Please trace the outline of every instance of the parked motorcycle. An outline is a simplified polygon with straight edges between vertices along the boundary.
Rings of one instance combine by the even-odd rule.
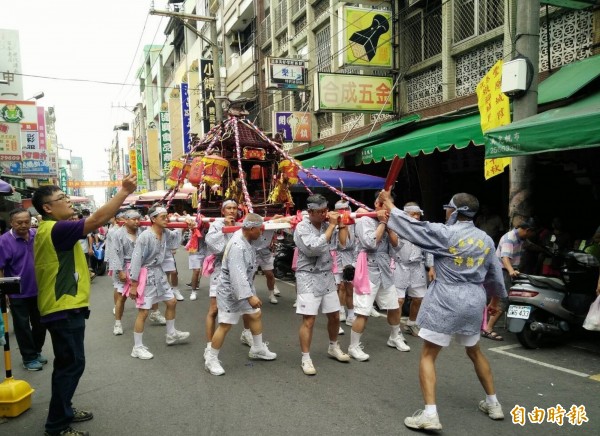
[[[295,273],[292,267],[295,245],[291,234],[283,232],[277,238],[277,242],[275,243],[274,262],[274,274],[276,278],[290,280],[295,280]]]
[[[598,283],[599,267],[599,262],[594,256],[581,252],[570,252],[564,256],[564,263],[561,269],[561,278],[530,275],[519,275],[508,293],[509,303],[507,314],[509,331],[516,333],[518,340],[525,348],[532,349],[539,348],[552,338],[557,339],[566,335],[582,326],[591,304],[596,296],[595,291]]]

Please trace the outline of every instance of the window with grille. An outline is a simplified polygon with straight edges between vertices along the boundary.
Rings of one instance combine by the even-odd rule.
[[[319,0],[313,4],[314,16],[314,20],[317,21],[323,16],[326,14],[329,8],[329,0]]]
[[[315,36],[316,40],[316,55],[317,63],[316,67],[317,71],[322,72],[331,72],[331,45],[330,26],[325,26],[324,28],[316,32]]]
[[[466,40],[475,36],[481,35],[503,25],[504,15],[504,0],[455,0],[453,12],[453,41],[456,43]]]
[[[410,13],[403,22],[402,31],[402,37],[404,49],[403,54],[406,66],[410,66],[437,55],[441,53],[442,45],[442,12],[441,1],[431,3],[427,9],[417,9]]]
[[[332,113],[320,113],[316,115],[316,119],[318,127],[319,135],[320,138],[331,136],[333,133],[333,118]]]
[[[275,8],[275,29],[276,31],[285,27],[287,27],[287,0],[281,0]]]

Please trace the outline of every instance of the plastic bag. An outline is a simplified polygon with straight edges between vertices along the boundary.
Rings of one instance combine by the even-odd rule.
[[[358,255],[355,270],[354,279],[353,277],[354,292],[359,295],[370,295],[371,291],[370,287],[368,266],[367,261],[367,255],[365,251],[361,251]]]
[[[595,301],[591,305],[588,314],[584,322],[583,326],[586,330],[595,331],[600,331],[600,296],[598,296]]]

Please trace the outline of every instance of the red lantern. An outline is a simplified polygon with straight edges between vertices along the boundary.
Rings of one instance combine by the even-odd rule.
[[[192,185],[197,186],[201,183],[204,166],[202,162],[202,157],[197,157],[192,160],[191,167],[188,177],[188,180]]]

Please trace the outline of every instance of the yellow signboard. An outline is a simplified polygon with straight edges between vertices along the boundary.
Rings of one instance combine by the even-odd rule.
[[[342,22],[340,28],[345,30],[341,33],[342,37],[341,47],[344,47],[343,60],[343,65],[383,67],[392,68],[392,15],[390,11],[379,10],[351,7],[343,7],[339,15]]]
[[[499,60],[482,79],[477,85],[476,90],[481,119],[482,132],[485,132],[490,129],[511,123],[509,100],[507,96],[501,92],[502,70],[503,61]],[[486,180],[503,172],[506,166],[510,165],[511,157],[506,158],[486,159],[484,167],[484,174]]]
[[[384,112],[394,112],[393,78],[385,76],[372,76],[326,73],[316,73],[314,81],[317,85],[315,101],[315,111],[329,111]]]
[[[129,150],[129,169],[131,174],[136,175],[137,175],[137,169],[136,152],[135,148],[133,148]]]

